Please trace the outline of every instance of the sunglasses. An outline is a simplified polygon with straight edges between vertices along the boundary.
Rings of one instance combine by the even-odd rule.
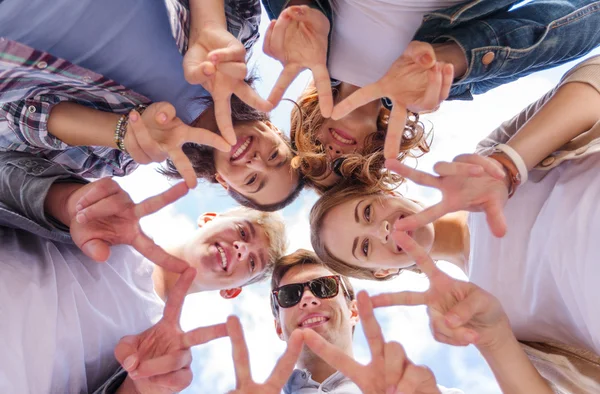
[[[338,275],[320,277],[303,283],[295,283],[282,286],[272,291],[272,297],[281,308],[289,308],[295,306],[301,301],[305,287],[309,289],[313,295],[320,299],[328,299],[338,296],[340,284],[342,286],[344,293],[347,298],[350,298],[348,291],[345,284]]]

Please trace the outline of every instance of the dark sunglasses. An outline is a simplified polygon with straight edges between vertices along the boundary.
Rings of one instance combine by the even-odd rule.
[[[282,286],[272,291],[272,297],[281,308],[289,308],[298,304],[301,300],[304,292],[304,288],[307,286],[314,296],[321,299],[328,299],[338,296],[340,284],[346,297],[351,298],[345,284],[338,275],[320,277],[303,283],[295,283]]]

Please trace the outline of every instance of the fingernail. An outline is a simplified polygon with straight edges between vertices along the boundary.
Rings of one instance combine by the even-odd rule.
[[[76,216],[76,221],[81,224],[85,224],[87,221],[87,217],[86,219],[85,213],[81,212],[79,212]]]
[[[446,317],[446,321],[451,327],[455,327],[460,325],[460,319],[457,315],[453,314],[451,314]]]
[[[159,120],[162,122],[166,122],[167,120],[167,115],[163,113],[159,114]]]
[[[420,57],[420,62],[423,64],[427,64],[434,60],[430,54],[425,54]],[[437,64],[436,65],[437,67]]]
[[[304,11],[303,9],[299,7],[300,8],[296,8],[295,11],[296,15],[300,15],[298,16],[304,15]]]
[[[138,375],[138,372],[136,371],[134,371],[128,374],[130,378],[134,379],[133,380],[137,379]]]
[[[77,204],[76,207],[76,211],[81,211],[83,207],[82,206],[81,204]]]
[[[129,116],[129,120],[132,122],[136,122],[138,119],[138,114],[134,112],[132,112]]]
[[[135,364],[137,359],[135,355],[131,355],[124,360],[123,367],[127,370],[131,369]],[[136,372],[132,372],[131,374],[135,373]]]

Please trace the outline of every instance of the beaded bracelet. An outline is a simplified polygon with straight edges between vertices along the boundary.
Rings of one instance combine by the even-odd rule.
[[[118,121],[115,129],[114,138],[115,143],[118,149],[123,152],[128,153],[125,147],[124,139],[127,132],[127,127],[131,111],[127,114],[121,115]],[[134,108],[141,116],[148,106],[145,105],[139,105]]]

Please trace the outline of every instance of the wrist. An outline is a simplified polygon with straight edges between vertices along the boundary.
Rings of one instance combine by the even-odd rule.
[[[519,346],[518,342],[513,332],[507,317],[505,315],[500,323],[494,325],[493,332],[489,335],[492,339],[483,343],[474,345],[486,359],[488,357],[497,357],[508,350],[509,353],[512,346]]]
[[[45,212],[67,226],[69,226],[76,213],[76,203],[82,194],[77,192],[87,185],[83,184],[77,183],[55,183],[50,188],[44,203]]]

